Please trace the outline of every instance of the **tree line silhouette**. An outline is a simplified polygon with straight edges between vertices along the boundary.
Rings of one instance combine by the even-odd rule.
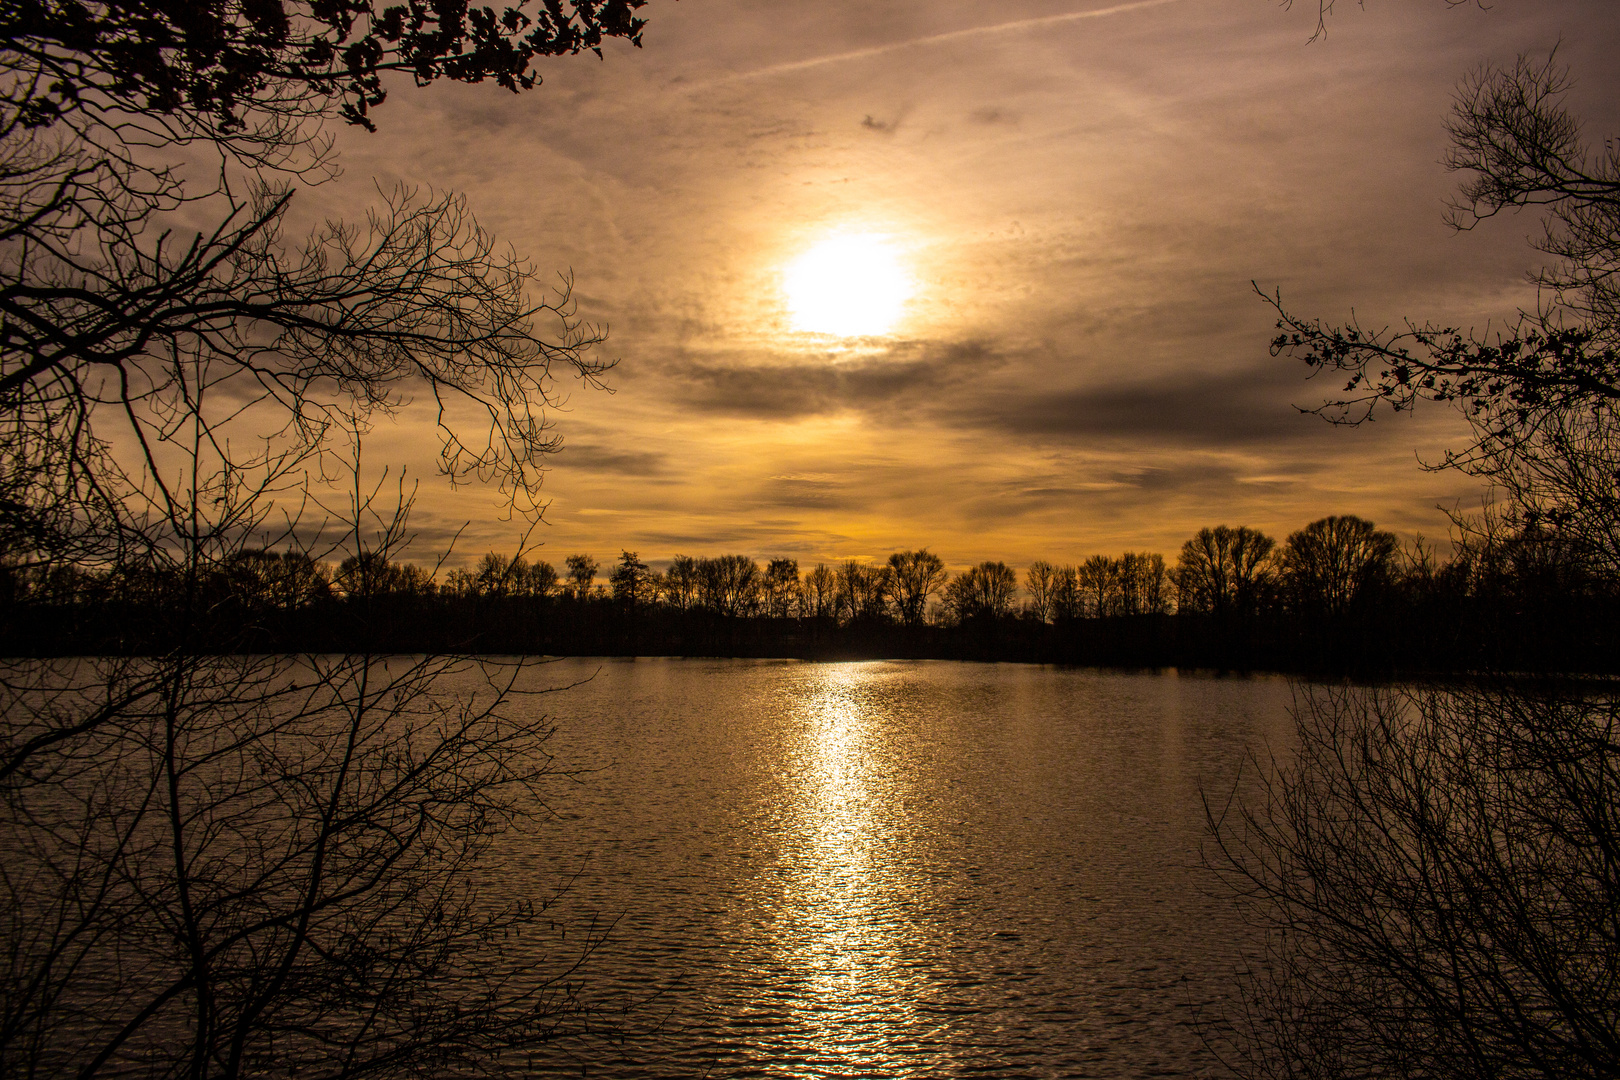
[[[402,652],[445,650],[558,655],[786,655],[810,657],[935,657],[1132,665],[1358,671],[1613,671],[1619,598],[1611,581],[1550,527],[1512,527],[1488,513],[1465,524],[1447,557],[1421,538],[1408,544],[1357,515],[1325,516],[1279,541],[1248,526],[1204,527],[1184,543],[1173,563],[1157,552],[1098,553],[1075,563],[1033,562],[1022,570],[992,559],[953,573],[927,548],[895,552],[882,562],[853,559],[802,569],[796,559],[675,555],[661,571],[627,549],[607,567],[589,554],[568,555],[560,569],[545,559],[488,552],[474,566],[437,573],[376,550],[325,563],[300,550],[242,549],[221,563],[201,589],[214,612],[242,628],[226,650],[341,651],[357,639]],[[5,646],[17,653],[144,653],[168,647],[166,612],[187,585],[161,567],[131,563],[104,572],[62,565],[0,567],[0,597],[9,609]]]

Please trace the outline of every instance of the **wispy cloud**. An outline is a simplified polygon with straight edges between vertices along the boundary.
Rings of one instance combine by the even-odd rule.
[[[1133,0],[1129,2],[1095,9],[1029,18],[932,34],[906,40],[796,61],[785,62],[687,85],[683,88],[690,92],[738,82],[803,71],[959,41],[981,39],[987,36],[1030,31],[1038,28],[1112,16],[1182,2],[1182,0]]]

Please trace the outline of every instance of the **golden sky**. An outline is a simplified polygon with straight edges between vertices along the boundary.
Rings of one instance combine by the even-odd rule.
[[[983,559],[1071,561],[1099,551],[1174,550],[1200,525],[1249,524],[1279,537],[1326,513],[1356,513],[1407,534],[1446,535],[1443,507],[1478,500],[1472,481],[1418,467],[1460,437],[1460,422],[1440,407],[1346,431],[1297,412],[1332,389],[1304,380],[1304,365],[1268,355],[1271,319],[1249,283],[1279,290],[1297,313],[1383,325],[1407,317],[1481,328],[1531,303],[1533,214],[1509,216],[1462,235],[1443,225],[1445,117],[1456,81],[1478,63],[1559,48],[1579,82],[1571,100],[1593,138],[1620,132],[1620,18],[1611,0],[1498,0],[1487,9],[1428,0],[1344,2],[1315,42],[1315,3],[1266,0],[791,2],[784,0],[651,0],[644,48],[552,62],[539,89],[515,96],[489,86],[397,87],[378,115],[380,133],[341,132],[342,179],[305,194],[305,213],[354,212],[395,182],[464,192],[482,223],[541,268],[572,272],[580,315],[610,328],[611,393],[575,386],[555,420],[566,445],[548,478],[543,557],[741,553],[813,563],[927,545],[955,566]],[[833,236],[879,245],[842,256],[851,266],[889,257],[912,290],[886,334],[848,339],[799,331],[785,286],[790,265]],[[466,522],[458,556],[513,548],[518,531],[489,490],[449,487],[434,476],[427,418],[409,410],[373,433],[367,458],[403,463],[425,478],[415,518],[423,556]]]

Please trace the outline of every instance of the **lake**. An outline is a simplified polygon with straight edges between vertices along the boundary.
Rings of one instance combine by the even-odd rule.
[[[548,748],[574,779],[557,778],[549,790],[553,821],[536,831],[503,837],[496,861],[522,887],[545,890],[572,881],[553,911],[576,948],[594,927],[612,926],[574,979],[614,1037],[573,1044],[576,1055],[535,1062],[540,1074],[630,1077],[1181,1076],[1219,1073],[1198,1032],[1233,990],[1232,975],[1258,940],[1199,864],[1206,833],[1203,791],[1222,799],[1255,776],[1249,754],[1286,753],[1292,734],[1288,680],[935,662],[808,662],[566,659],[540,668],[540,680],[584,685],[524,702],[557,722]]]

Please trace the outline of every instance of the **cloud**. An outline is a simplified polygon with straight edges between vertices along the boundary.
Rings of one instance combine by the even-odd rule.
[[[760,487],[754,499],[756,506],[796,510],[839,510],[860,507],[866,497],[846,481],[825,475],[815,476],[786,475],[769,477]]]
[[[924,347],[920,356],[898,359],[893,352],[847,360],[826,359],[752,364],[688,360],[667,365],[661,377],[674,381],[673,394],[689,407],[716,414],[763,419],[786,420],[838,412],[882,410],[891,413],[896,406],[919,410],[999,365],[999,359],[980,342],[966,342],[938,347]]]
[[[746,523],[715,523],[709,527],[695,527],[683,530],[643,530],[638,535],[638,542],[651,549],[700,557],[729,553],[742,553],[761,560],[787,552],[801,560],[801,568],[807,570],[818,546],[836,550],[850,539],[835,531],[806,527],[802,521],[795,519],[762,520]],[[667,566],[668,558],[659,558],[652,563],[659,568]]]
[[[935,424],[957,431],[984,431],[1034,442],[1130,441],[1146,445],[1195,445],[1216,448],[1278,444],[1321,434],[1323,421],[1300,413],[1295,403],[1311,403],[1320,394],[1291,367],[1280,362],[1148,382],[1101,381],[1077,385],[1057,372],[1078,366],[1035,353],[1010,356],[979,342],[914,346],[920,354],[909,358],[886,354],[839,362],[819,360],[751,364],[692,361],[667,367],[664,376],[678,381],[674,394],[687,406],[713,414],[777,421],[853,412],[889,427],[901,423]]]
[[[989,388],[975,400],[954,402],[942,409],[956,425],[1034,439],[1071,441],[1126,440],[1145,445],[1179,444],[1219,448],[1272,445],[1321,433],[1321,420],[1300,413],[1293,401],[1313,401],[1311,389],[1279,363],[1267,367],[1143,383],[1094,385],[1057,389],[1035,386],[1004,386]]]
[[[1444,231],[1438,206],[1457,181],[1439,165],[1453,80],[1475,62],[1536,46],[1564,26],[1590,132],[1613,131],[1615,25],[1594,0],[1548,0],[1531,12],[1413,3],[1345,13],[1330,38],[1305,46],[1316,12],[1281,15],[1275,5],[1053,0],[987,18],[983,5],[755,4],[718,0],[660,11],[641,51],[548,66],[546,87],[530,96],[448,84],[391,98],[383,135],[341,134],[347,178],[311,192],[308,205],[358,187],[343,214],[374,201],[373,176],[466,191],[488,226],[542,266],[577,267],[581,315],[612,324],[616,396],[576,393],[557,424],[568,441],[546,490],[557,499],[550,536],[567,550],[718,551],[858,553],[928,542],[951,557],[1057,556],[1150,544],[1167,551],[1201,524],[1248,523],[1282,533],[1326,512],[1350,512],[1444,534],[1436,503],[1454,477],[1420,473],[1412,448],[1432,462],[1461,422],[1444,408],[1347,432],[1297,412],[1335,387],[1304,381],[1304,366],[1265,358],[1271,318],[1247,285],[1256,278],[1303,313],[1386,321],[1409,314],[1479,325],[1534,299],[1524,284],[1526,218],[1508,218],[1461,236]],[[915,339],[878,350],[814,351],[784,330],[779,268],[827,229],[879,229],[909,242],[920,288],[905,325]],[[460,550],[480,551],[510,534],[495,497],[425,485],[421,507],[442,511],[434,535],[474,518]],[[435,437],[415,428],[369,455],[431,475]]]
[[[718,84],[810,70],[821,67],[888,55],[897,52],[962,41],[983,42],[989,37],[1016,34],[1078,21],[1109,17],[1179,2],[1179,0],[1133,0],[1126,2],[1093,9],[1013,20],[938,33],[801,60],[786,62],[738,73],[705,83],[691,84],[694,90]]]
[[[969,114],[972,121],[977,124],[988,125],[1000,125],[1017,126],[1021,119],[1018,114],[998,107],[986,106],[976,108]]]
[[[642,478],[666,477],[671,471],[668,455],[656,452],[614,450],[599,444],[569,441],[565,443],[561,453],[551,462],[556,466],[575,472],[609,473]]]

